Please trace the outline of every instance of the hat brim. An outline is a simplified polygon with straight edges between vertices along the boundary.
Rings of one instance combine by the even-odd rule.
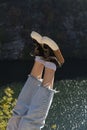
[[[58,61],[58,64],[59,62],[61,66],[64,62],[64,59],[59,47],[55,41],[54,41],[48,37],[44,36],[42,39],[42,43],[48,45],[50,47]]]
[[[42,40],[42,36],[38,33],[34,31],[32,31],[30,35],[32,39],[36,40],[39,44],[42,44],[42,42],[41,42]]]

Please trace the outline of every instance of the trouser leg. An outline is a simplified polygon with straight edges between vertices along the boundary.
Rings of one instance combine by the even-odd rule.
[[[22,116],[26,114],[29,109],[29,108],[31,101],[32,98],[35,94],[38,89],[38,85],[39,87],[41,83],[41,81],[40,81],[35,78],[31,76],[29,76],[22,90],[19,95],[16,105],[13,110],[13,115],[11,119],[10,119],[8,123],[7,130],[17,130],[18,128],[19,123]]]
[[[53,98],[54,94],[54,90],[49,89],[45,87],[42,87],[40,86],[34,97],[32,99],[31,103],[30,108],[27,114],[23,116],[21,120],[19,125],[19,129],[17,130],[41,130],[42,127],[43,129],[45,122],[45,120],[48,114]]]

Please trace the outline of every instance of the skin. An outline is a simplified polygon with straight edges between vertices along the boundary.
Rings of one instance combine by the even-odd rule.
[[[52,89],[53,87],[54,81],[55,71],[53,69],[45,68],[45,71],[43,79],[43,84],[42,82],[43,86],[48,87]]]
[[[31,74],[32,76],[38,79],[41,79],[42,78],[42,74],[44,69],[44,65],[42,63],[35,61],[34,65],[32,69]]]
[[[46,68],[45,66],[45,71],[44,72],[42,85],[45,87],[51,88],[52,90],[54,82],[55,71],[52,69]],[[32,69],[31,74],[32,76],[38,79],[41,79],[42,77],[43,72],[44,68],[44,65],[42,63],[35,61],[34,65]]]

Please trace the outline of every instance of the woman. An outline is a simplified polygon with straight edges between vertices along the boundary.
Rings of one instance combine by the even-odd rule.
[[[17,103],[13,110],[13,115],[9,121],[8,123],[7,130],[41,130],[41,128],[43,128],[52,102],[54,94],[57,91],[53,90],[54,78],[56,69],[59,65],[60,68],[64,62],[64,59],[58,46],[53,40],[45,36],[43,37],[38,33],[34,31],[32,31],[31,34],[31,36],[34,41],[35,47],[33,55],[35,56],[35,61],[32,69],[24,86],[20,94],[19,95]],[[43,74],[43,70],[44,70],[44,74]],[[42,78],[42,74],[43,76],[43,80]]]

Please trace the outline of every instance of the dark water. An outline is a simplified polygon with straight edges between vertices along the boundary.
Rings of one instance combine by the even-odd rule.
[[[33,65],[33,61],[32,60],[26,61],[13,60],[12,62],[12,60],[8,61],[4,60],[6,61],[0,61],[0,83],[8,83],[18,81],[25,81],[27,77],[27,76],[30,72]],[[86,77],[87,77],[87,60],[70,59],[66,59],[66,61],[62,68],[61,69],[57,69],[55,80],[68,79],[75,79],[79,77],[81,78]]]

